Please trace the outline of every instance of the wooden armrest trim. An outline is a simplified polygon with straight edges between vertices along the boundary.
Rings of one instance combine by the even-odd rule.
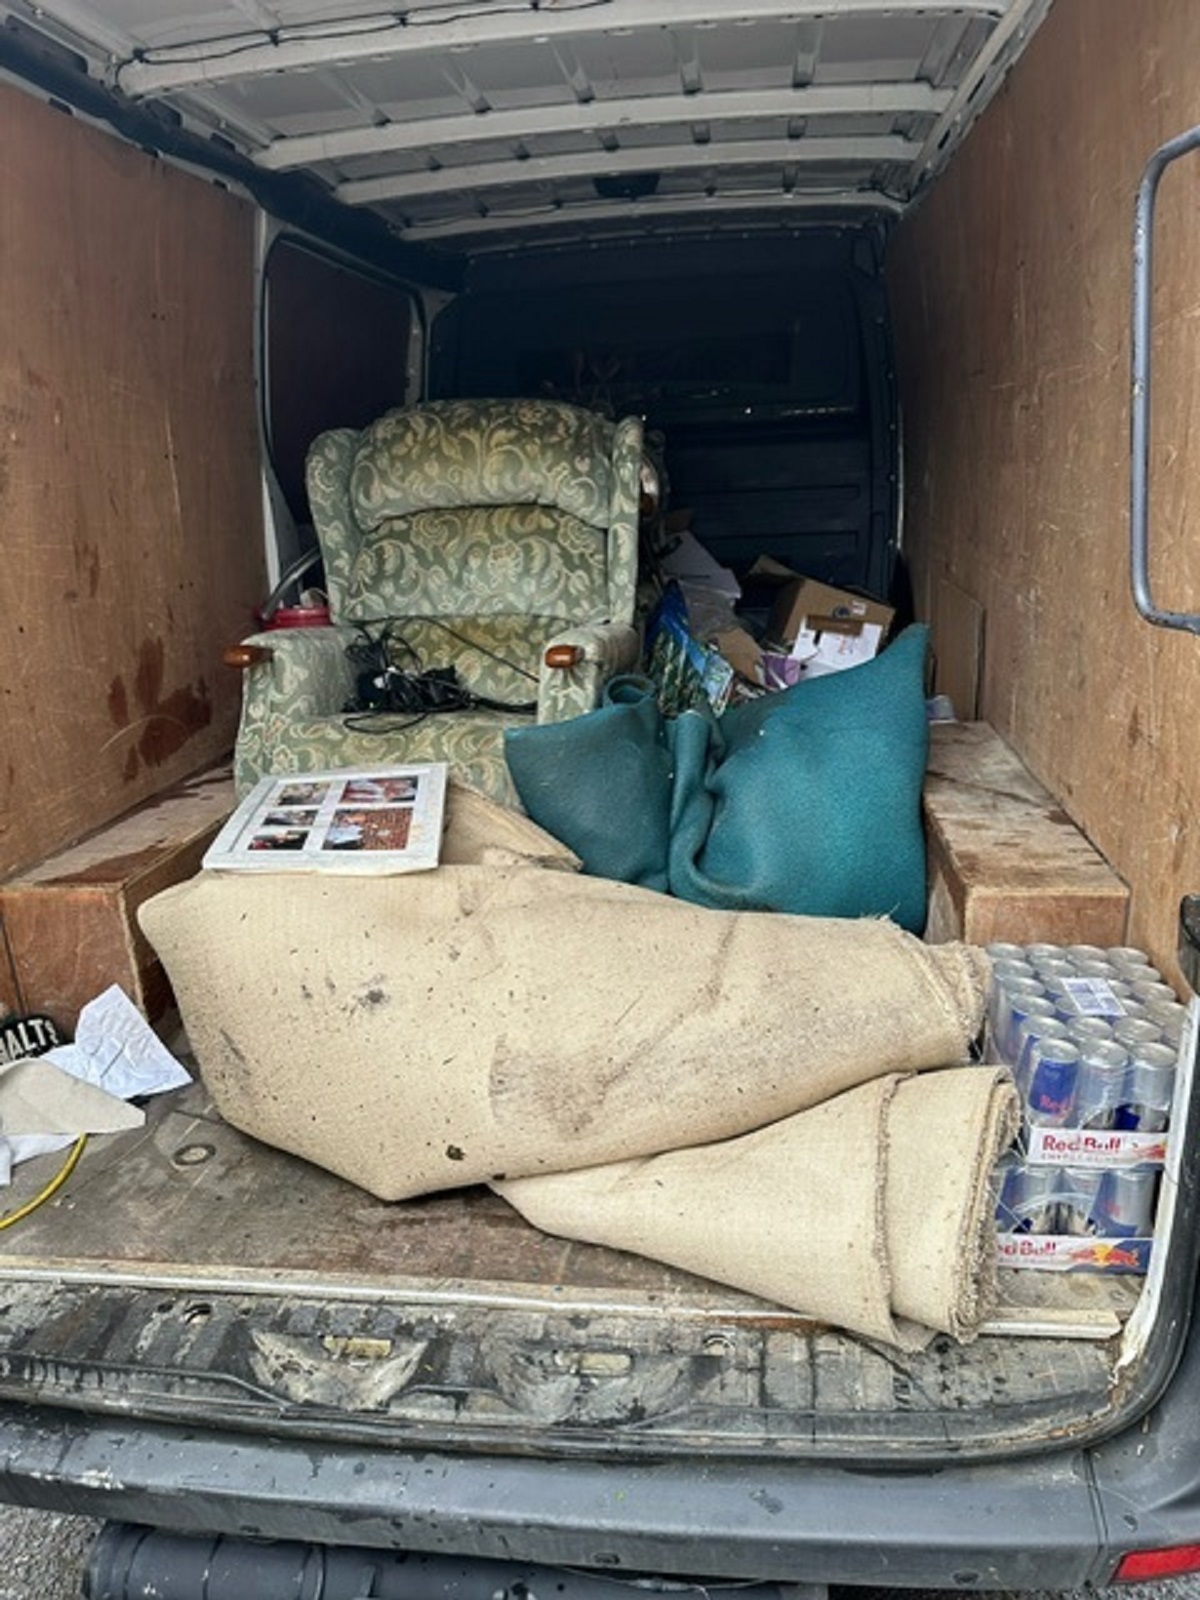
[[[241,670],[270,661],[274,653],[269,647],[258,645],[238,644],[228,647],[223,653],[223,660],[225,665]]]
[[[553,645],[547,648],[544,658],[547,667],[562,670],[573,668],[581,664],[585,657],[584,649],[579,645]]]

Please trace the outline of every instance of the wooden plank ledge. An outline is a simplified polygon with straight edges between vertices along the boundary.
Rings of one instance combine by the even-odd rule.
[[[231,769],[224,764],[171,788],[89,837],[0,884],[0,930],[7,959],[0,977],[0,1009],[47,1013],[69,1034],[83,1005],[113,983],[118,983],[151,1021],[163,1016],[174,1004],[166,975],[136,923],[137,908],[155,893],[198,872],[203,854],[236,803]]]
[[[929,910],[925,939],[932,944],[960,938],[979,945],[994,942],[1117,945],[1125,942],[1129,893],[1123,882],[1048,791],[987,722],[933,724],[923,803],[927,839]]]

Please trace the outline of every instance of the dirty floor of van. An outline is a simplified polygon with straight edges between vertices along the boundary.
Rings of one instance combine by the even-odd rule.
[[[762,1454],[994,1455],[1083,1429],[1111,1404],[1121,1322],[1136,1300],[1139,1280],[1005,1271],[1001,1306],[981,1337],[966,1347],[940,1335],[919,1355],[901,1354],[641,1258],[545,1236],[485,1189],[389,1205],[315,1167],[242,1136],[222,1121],[199,1083],[151,1104],[144,1130],[92,1140],[70,1181],[48,1202],[0,1234],[0,1393],[119,1413],[135,1397],[140,1414],[296,1430],[325,1438],[397,1437],[420,1445],[548,1452]],[[22,1164],[4,1197],[7,1214],[37,1194],[63,1162],[54,1155]]]

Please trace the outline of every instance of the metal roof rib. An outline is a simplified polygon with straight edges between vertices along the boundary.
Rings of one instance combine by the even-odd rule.
[[[940,118],[951,104],[952,92],[916,83],[869,85],[865,90],[847,85],[808,86],[799,88],[734,91],[702,91],[688,96],[644,96],[526,107],[351,127],[333,132],[280,138],[257,154],[256,162],[265,169],[277,171],[385,152],[415,151],[490,140],[498,142],[566,132],[595,134],[632,128],[672,126],[685,119],[716,123],[748,118],[814,117],[867,113],[884,117],[912,114]]]
[[[775,167],[801,159],[794,140],[736,142],[724,145],[679,144],[668,147],[630,147],[611,152],[592,152],[550,157],[533,157],[520,161],[492,161],[344,182],[335,187],[336,196],[347,203],[361,205],[452,192],[460,193],[577,178],[601,178],[642,172],[689,171],[710,167],[728,171],[746,167]],[[803,159],[806,165],[859,165],[886,162],[910,164],[921,146],[904,138],[886,137],[851,139],[811,139]]]

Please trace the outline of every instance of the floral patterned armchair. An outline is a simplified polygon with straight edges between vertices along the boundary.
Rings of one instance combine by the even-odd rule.
[[[531,720],[519,711],[471,708],[413,719],[395,715],[347,716],[359,671],[346,648],[387,633],[396,666],[453,667],[466,689],[505,706],[535,700],[538,722],[559,722],[595,707],[606,679],[637,661],[641,642],[634,624],[642,434],[640,418],[611,422],[582,408],[544,400],[453,400],[430,402],[388,413],[360,432],[342,428],[317,437],[308,453],[307,486],[329,597],[331,626],[273,630],[245,641],[246,677],[234,768],[242,792],[266,773],[446,760],[455,774],[502,801],[518,805],[503,756],[503,729]]]

